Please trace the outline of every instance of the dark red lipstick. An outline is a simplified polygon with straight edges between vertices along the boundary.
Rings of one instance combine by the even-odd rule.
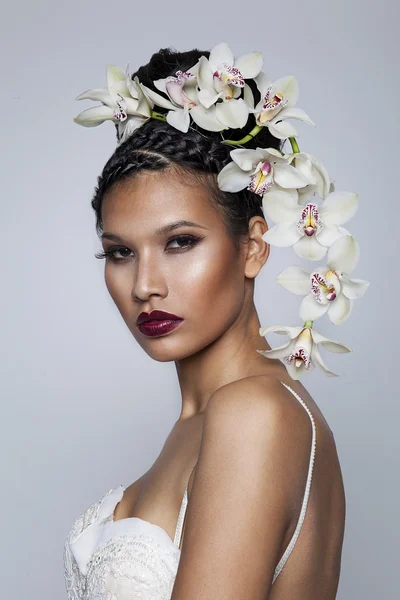
[[[159,336],[169,332],[176,328],[183,320],[183,319],[174,314],[159,310],[154,310],[149,313],[141,312],[136,322],[137,327],[144,335],[152,337]]]

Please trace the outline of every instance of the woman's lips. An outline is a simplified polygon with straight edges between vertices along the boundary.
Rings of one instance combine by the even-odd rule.
[[[152,337],[159,336],[169,332],[176,328],[183,320],[183,319],[171,313],[159,310],[154,310],[149,314],[144,312],[139,315],[136,324],[139,330],[145,335]]]
[[[144,334],[148,336],[153,337],[159,336],[167,333],[179,326],[183,319],[177,320],[167,320],[159,321],[161,320],[153,321],[147,321],[139,325],[138,324],[138,329]]]

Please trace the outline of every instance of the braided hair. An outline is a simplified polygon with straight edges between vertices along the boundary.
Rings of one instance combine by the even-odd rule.
[[[213,200],[220,209],[227,232],[235,248],[238,249],[242,240],[247,236],[250,217],[258,215],[264,218],[261,196],[245,189],[235,193],[224,192],[218,188],[217,174],[231,160],[230,155],[233,146],[223,143],[221,132],[206,131],[193,122],[187,133],[183,133],[171,126],[167,122],[150,119],[132,133],[116,149],[105,165],[101,174],[98,178],[91,204],[96,216],[96,230],[99,236],[103,231],[101,208],[104,196],[114,185],[143,171],[165,170],[174,168],[200,178],[203,184],[207,186]],[[155,53],[147,64],[139,68],[132,78],[138,76],[140,82],[159,93],[152,81],[174,75],[178,70],[185,71],[194,65],[202,54],[209,58],[209,52],[196,50],[181,53],[167,48]],[[270,147],[281,149],[281,141],[271,135],[267,128],[263,128],[256,138],[247,143],[245,148]],[[249,133],[255,124],[254,116],[250,115],[245,128],[222,132],[226,139],[240,139]],[[253,81],[249,80],[256,103],[261,95]],[[165,109],[157,107],[157,111],[167,113]]]

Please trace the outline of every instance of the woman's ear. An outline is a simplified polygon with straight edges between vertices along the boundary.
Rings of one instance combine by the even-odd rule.
[[[270,251],[270,245],[265,242],[262,238],[263,234],[269,230],[265,219],[260,216],[253,216],[249,222],[249,235],[246,254],[245,265],[245,276],[249,278],[255,278],[269,257]]]

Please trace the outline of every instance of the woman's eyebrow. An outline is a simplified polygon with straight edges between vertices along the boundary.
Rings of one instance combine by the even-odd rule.
[[[191,221],[185,220],[178,220],[180,221],[173,222],[158,228],[155,232],[156,235],[161,235],[172,231],[178,228],[186,226],[187,227],[197,227],[205,229],[209,229],[204,226]],[[122,243],[125,241],[121,237],[109,232],[104,232],[101,237],[103,239],[109,239],[118,242]]]

